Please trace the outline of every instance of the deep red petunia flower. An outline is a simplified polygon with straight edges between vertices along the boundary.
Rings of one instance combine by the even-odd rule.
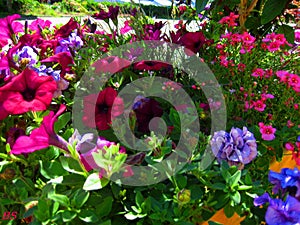
[[[113,74],[119,72],[127,67],[131,65],[131,62],[125,59],[117,57],[118,56],[110,56],[97,61],[91,66],[95,67],[95,72],[98,73],[103,73],[107,72]]]
[[[198,31],[199,32],[191,32],[184,34],[180,40],[180,44],[181,44],[187,48],[195,53],[197,53],[205,43],[210,42],[206,40],[206,38],[202,32]]]
[[[2,108],[9,114],[21,114],[30,111],[37,111],[46,110],[51,102],[53,94],[57,89],[56,81],[50,76],[40,76],[34,71],[30,69],[26,68],[23,72],[16,76],[12,78],[10,82],[1,87],[0,88],[0,101],[2,101]]]
[[[72,64],[74,64],[73,58],[69,52],[61,52],[41,61],[42,62],[53,62],[58,63],[60,64],[62,69],[61,70],[61,76],[63,77],[66,73],[70,73],[72,69]]]
[[[112,119],[122,114],[124,110],[124,104],[121,98],[117,97],[118,92],[111,87],[106,88],[98,94],[93,94],[89,95],[84,98],[84,114],[82,120],[85,125],[92,128],[96,127],[100,130],[106,130],[110,128],[109,124],[111,124]],[[95,117],[89,115],[94,112],[95,113]]]
[[[169,65],[169,64],[158,61],[141,61],[135,64],[134,65],[134,69],[138,70],[142,70],[155,71],[163,69],[168,67]]]
[[[61,115],[66,108],[66,106],[61,104],[60,108],[56,114],[52,111],[46,116],[44,118],[42,123],[39,128],[34,129],[31,133],[30,136],[21,136],[17,139],[12,148],[11,153],[14,154],[30,153],[39,150],[41,150],[50,146],[51,145],[55,146],[62,149],[66,151],[68,151],[68,143],[61,137],[55,133],[54,128],[54,124],[56,121],[59,115]]]
[[[56,39],[58,37],[67,38],[73,30],[78,29],[80,27],[79,23],[74,20],[74,18],[71,18],[68,22],[68,23],[64,25],[57,30],[56,29],[55,35]]]

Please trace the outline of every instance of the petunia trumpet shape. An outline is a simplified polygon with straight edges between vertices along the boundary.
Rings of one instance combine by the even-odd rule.
[[[54,129],[54,125],[59,115],[61,115],[66,108],[66,106],[61,104],[60,108],[56,114],[52,111],[48,115],[44,117],[43,121],[39,128],[34,129],[31,133],[30,136],[20,136],[16,141],[12,148],[11,153],[16,155],[19,154],[25,153],[29,153],[49,147],[51,145],[55,146],[62,149],[66,151],[68,151],[68,143],[61,137],[55,133]]]
[[[26,68],[23,72],[16,76],[12,78],[10,82],[1,87],[0,88],[0,101],[3,109],[9,114],[22,114],[29,111],[39,111],[46,110],[50,104],[52,100],[53,94],[57,89],[56,83],[52,77],[40,76],[34,71],[30,69]]]
[[[265,220],[268,225],[300,225],[300,202],[295,198],[288,195],[285,201],[284,201],[280,199],[272,199],[267,192],[261,196],[256,198],[255,197],[254,204],[256,206],[260,206],[266,203],[270,203],[269,204],[267,211],[265,215]]]

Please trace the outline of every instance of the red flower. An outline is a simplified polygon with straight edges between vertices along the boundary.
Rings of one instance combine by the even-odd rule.
[[[51,145],[55,146],[62,149],[66,151],[68,151],[68,143],[61,137],[56,134],[54,130],[54,124],[58,117],[67,108],[63,105],[61,105],[60,108],[56,114],[52,111],[48,115],[44,117],[43,121],[40,127],[35,129],[31,132],[30,136],[21,136],[17,139],[12,148],[11,153],[14,154],[30,153],[39,150],[49,147]]]
[[[124,104],[122,99],[116,96],[118,93],[111,87],[106,88],[98,94],[93,94],[89,95],[84,98],[84,115],[82,119],[84,124],[89,127],[96,127],[100,130],[106,130],[110,128],[109,124],[111,124],[112,118],[116,117],[122,114],[124,109]],[[90,116],[91,112],[95,114],[95,120],[89,119],[94,117]]]
[[[185,34],[184,34],[180,40],[180,42],[181,44],[195,53],[197,53],[200,49],[207,41],[203,33],[201,32],[190,32]]]
[[[30,111],[35,111],[46,110],[48,106],[51,102],[53,94],[57,88],[56,82],[54,80],[51,76],[40,76],[34,71],[26,68],[23,72],[16,76],[12,78],[10,82],[0,88],[0,101],[2,101],[2,108],[10,114],[21,114]],[[0,112],[4,110],[0,110]]]
[[[97,61],[91,66],[95,67],[95,72],[98,73],[103,73],[108,72],[112,74],[119,72],[123,69],[127,67],[131,64],[131,62],[125,59],[120,58],[115,56],[110,56]]]
[[[71,72],[71,65],[74,64],[73,58],[72,57],[69,52],[61,52],[41,61],[42,62],[55,62],[60,64],[62,68],[61,71],[61,76],[63,77],[67,72]]]
[[[61,27],[57,30],[56,29],[55,35],[56,39],[58,37],[67,38],[73,30],[77,29],[81,26],[73,19],[75,18],[71,18],[68,23]]]
[[[140,62],[139,62],[134,65],[134,69],[138,70],[142,70],[155,71],[160,70],[164,68],[167,68],[169,65],[168,64],[157,61],[142,61]]]

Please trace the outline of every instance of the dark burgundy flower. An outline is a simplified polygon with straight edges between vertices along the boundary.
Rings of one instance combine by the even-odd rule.
[[[155,71],[163,69],[168,67],[169,66],[168,64],[157,61],[141,61],[135,64],[134,65],[134,69],[138,70],[142,70]]]
[[[160,106],[158,102],[156,100],[147,98],[142,98],[136,102],[133,106],[133,112],[135,113],[137,124],[137,130],[144,133],[148,133],[150,132],[149,127],[149,123],[153,117],[161,117],[163,113],[163,111]]]
[[[91,66],[95,67],[95,72],[98,73],[103,73],[108,72],[112,74],[119,72],[130,65],[131,63],[131,62],[125,59],[120,58],[116,56],[110,56],[103,59],[97,61]]]
[[[66,151],[68,151],[68,143],[61,137],[55,133],[54,128],[54,124],[56,121],[59,115],[61,115],[66,108],[64,105],[61,105],[60,108],[56,114],[52,111],[48,115],[44,117],[43,121],[39,128],[34,129],[31,133],[30,136],[21,136],[17,139],[12,148],[11,153],[14,154],[30,153],[39,150],[41,150],[50,146],[51,145],[55,146],[62,149]]]
[[[23,129],[15,127],[11,128],[10,128],[7,134],[7,142],[10,146],[12,148],[16,141],[18,137],[25,135],[25,131]]]
[[[106,130],[110,128],[109,124],[111,124],[112,119],[122,114],[124,110],[124,104],[121,98],[117,97],[118,92],[111,87],[106,88],[98,94],[93,94],[89,95],[84,98],[84,111],[83,122],[86,126],[91,127],[96,127],[100,130]],[[94,116],[90,116],[91,113],[95,113],[95,120],[91,119]],[[96,101],[96,106],[95,104]]]
[[[16,76],[12,78],[10,82],[1,87],[0,88],[0,98],[2,102],[2,108],[10,114],[21,114],[30,111],[35,111],[46,110],[50,104],[52,99],[53,93],[56,91],[57,87],[56,83],[52,77],[48,76],[40,76],[34,71],[30,69],[26,68],[23,72]]]
[[[58,37],[66,38],[70,35],[73,30],[78,29],[79,29],[80,25],[75,21],[73,17],[68,21],[68,23],[61,27],[57,30],[56,30],[55,35],[56,39]]]
[[[199,31],[197,32],[191,32],[184,34],[180,40],[180,43],[187,48],[195,53],[197,53],[201,48],[207,41],[203,33]]]
[[[61,52],[41,61],[42,62],[52,62],[59,63],[61,66],[61,76],[63,77],[66,73],[70,73],[72,69],[72,66],[74,63],[73,59],[70,53],[71,52]]]
[[[8,16],[2,19],[0,19],[0,46],[1,48],[7,44],[8,43],[7,39],[11,39],[16,45],[16,40],[14,36],[15,34],[19,32],[23,32],[23,26],[20,22],[16,22],[15,20],[20,18],[21,16],[17,14],[13,14],[15,15]]]
[[[92,17],[96,18],[97,19],[106,20],[110,18],[112,20],[116,20],[119,12],[119,6],[109,6],[108,11],[106,11],[102,9],[99,13],[95,13]]]

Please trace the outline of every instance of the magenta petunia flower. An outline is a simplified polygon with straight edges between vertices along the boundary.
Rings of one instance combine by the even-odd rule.
[[[84,124],[89,127],[96,127],[100,130],[105,130],[109,129],[112,119],[122,114],[124,110],[124,104],[121,98],[117,97],[118,92],[111,87],[106,88],[98,94],[93,94],[89,95],[84,98],[84,115],[82,119]],[[95,120],[92,120],[91,113],[95,113]]]
[[[71,18],[68,22],[68,23],[64,25],[57,30],[55,31],[55,35],[56,39],[58,37],[66,38],[70,35],[72,31],[79,28],[80,27],[79,23],[74,20],[74,18]]]
[[[29,27],[29,29],[38,33],[42,32],[41,31],[41,29],[50,28],[51,24],[51,21],[47,20],[42,20],[44,19],[37,18],[36,20],[32,21],[28,27]]]
[[[73,59],[70,53],[68,52],[60,52],[48,58],[41,61],[41,62],[45,63],[46,62],[52,62],[59,63],[61,66],[61,76],[63,77],[66,73],[70,73],[72,69],[73,68],[71,68],[74,63]]]
[[[19,32],[23,32],[23,26],[20,22],[16,22],[15,20],[20,18],[21,16],[17,14],[13,14],[15,15],[8,16],[2,19],[0,19],[0,46],[1,48],[7,44],[8,43],[7,39],[11,39],[14,43],[15,41],[13,36]]]
[[[270,141],[275,139],[275,136],[276,128],[273,128],[272,125],[265,125],[264,123],[260,122],[259,124],[260,130],[261,135],[262,133],[262,138],[263,140]]]
[[[2,102],[2,108],[10,114],[21,114],[30,111],[37,111],[46,110],[49,105],[50,105],[53,95],[57,88],[56,83],[52,77],[40,76],[34,71],[30,69],[26,68],[23,72],[16,76],[12,78],[10,82],[1,87],[0,88],[0,98]]]
[[[55,146],[62,149],[66,151],[68,151],[68,143],[61,137],[55,133],[54,128],[54,124],[56,121],[59,115],[61,115],[66,108],[64,105],[61,105],[60,108],[56,114],[52,111],[48,115],[44,117],[43,121],[39,128],[34,129],[31,133],[30,136],[21,136],[17,139],[12,148],[11,153],[14,154],[30,153],[39,150],[41,150],[50,146],[51,145]]]
[[[91,66],[95,67],[95,72],[98,73],[103,73],[107,72],[113,74],[119,72],[129,66],[130,66],[131,62],[125,59],[117,57],[118,56],[110,56],[97,61]]]
[[[207,44],[207,41],[203,33],[199,31],[197,32],[191,32],[184,34],[180,40],[180,44],[181,44],[187,48],[195,53],[197,53],[206,42]]]

